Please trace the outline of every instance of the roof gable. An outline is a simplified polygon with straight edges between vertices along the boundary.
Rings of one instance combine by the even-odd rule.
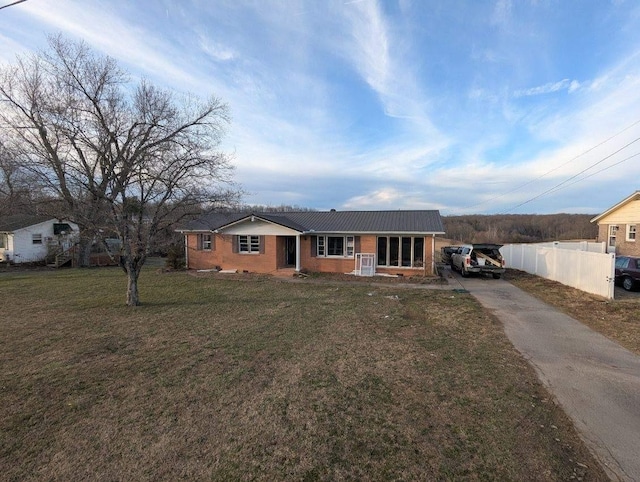
[[[602,213],[590,220],[590,222],[598,222],[607,216],[611,215],[614,212],[622,208],[632,202],[636,201],[640,201],[640,191],[635,191],[635,192],[615,205],[611,207]]]

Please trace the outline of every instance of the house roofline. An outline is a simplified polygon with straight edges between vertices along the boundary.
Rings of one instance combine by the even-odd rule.
[[[414,236],[419,235],[429,236],[442,235],[447,234],[443,231],[421,231],[417,232],[409,231],[344,231],[340,230],[324,231],[317,231],[311,230],[299,231],[284,225],[277,223],[272,223],[297,231],[302,235],[326,235],[330,234],[361,235],[410,235]],[[230,223],[219,228],[213,229],[183,229],[177,230],[175,231],[182,234],[195,233],[212,233],[225,234],[220,231],[236,223]]]
[[[285,223],[278,222],[272,219],[268,219],[262,215],[252,213],[237,220],[220,226],[215,228],[214,231],[217,232],[222,231],[232,226],[245,222],[249,219],[253,222],[255,218],[256,219],[272,224],[284,227],[298,232],[303,234],[305,230],[301,230]]]
[[[355,231],[343,230],[321,231],[317,231],[311,230],[309,231],[305,231],[301,234],[308,235],[315,235],[338,234],[361,235],[432,235],[445,234],[445,231],[390,231],[386,230],[376,231]]]
[[[640,197],[640,190],[637,190],[629,196],[615,205],[611,207],[602,213],[596,216],[590,220],[591,223],[599,221],[599,220],[628,203],[632,201],[636,197]]]

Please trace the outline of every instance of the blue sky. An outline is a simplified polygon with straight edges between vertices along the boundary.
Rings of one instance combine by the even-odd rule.
[[[240,0],[68,1],[28,0],[0,11],[0,63],[12,63],[16,55],[46,47],[46,34],[61,32],[115,58],[131,73],[177,91],[222,98],[230,106],[232,121],[223,146],[234,154],[235,178],[247,193],[243,201],[253,204],[288,204],[319,209],[439,209],[443,215],[517,213],[600,213],[640,188],[640,96],[640,3],[634,0],[441,0],[326,0]]]

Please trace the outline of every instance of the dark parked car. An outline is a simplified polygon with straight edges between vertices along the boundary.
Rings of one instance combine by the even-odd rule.
[[[640,258],[625,256],[617,256],[615,263],[615,283],[622,286],[626,290],[630,291],[640,284]]]

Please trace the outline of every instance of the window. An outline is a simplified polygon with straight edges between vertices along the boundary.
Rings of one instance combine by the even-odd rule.
[[[36,233],[38,234],[32,234],[32,244],[37,245],[41,245],[43,241],[43,238],[41,233]]]
[[[636,239],[637,229],[636,225],[627,225],[627,233],[626,240],[629,241],[635,241]]]
[[[628,266],[630,259],[631,258],[623,257],[617,257],[615,261],[615,268],[622,269],[626,269]]]
[[[316,256],[321,257],[346,257],[353,258],[355,251],[355,236],[317,236]]]
[[[260,236],[256,235],[239,235],[238,238],[238,249],[240,253],[251,254],[256,254],[260,252]]]
[[[424,267],[424,237],[398,236],[382,236],[377,239],[377,266],[402,267]]]
[[[424,238],[419,237],[414,238],[413,261],[413,267],[424,267]]]
[[[325,255],[325,237],[323,236],[318,236],[317,239],[317,256],[322,257],[326,256]]]
[[[388,239],[387,237],[378,237],[377,254],[377,264],[380,266],[386,266],[388,261],[387,253]]]
[[[328,236],[327,239],[327,256],[342,256],[344,253],[344,237]]]
[[[347,248],[346,255],[348,257],[353,257],[354,255],[354,237],[352,236],[347,236],[346,239],[346,244]]]
[[[608,246],[615,246],[616,244],[616,234],[618,229],[618,225],[610,225],[609,227],[609,231]]]
[[[197,249],[200,250],[211,250],[212,248],[212,235],[210,234],[198,234],[197,243]]]
[[[412,264],[412,242],[413,238],[409,237],[402,237],[401,245],[402,247],[401,254],[402,252],[401,259],[401,265],[404,267],[410,267]]]
[[[0,232],[0,249],[8,248],[7,247],[8,244],[7,239],[7,235],[5,234],[1,234]]]

